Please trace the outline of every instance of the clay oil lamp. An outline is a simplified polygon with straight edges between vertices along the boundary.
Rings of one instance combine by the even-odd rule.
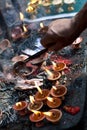
[[[66,64],[62,62],[57,63],[53,62],[52,61],[53,66],[52,67],[54,71],[61,71],[65,69],[66,68]]]
[[[63,97],[67,92],[67,88],[63,85],[56,85],[58,86],[54,86],[52,87],[50,92],[52,96],[57,97]]]
[[[61,76],[60,72],[54,71],[53,72],[45,68],[45,72],[46,70],[48,77],[47,75],[48,80],[53,81],[54,81],[60,78]]]
[[[12,46],[11,45],[11,44],[9,40],[7,39],[5,39],[1,41],[0,44],[0,49],[3,51]]]
[[[42,122],[40,121],[44,120],[45,116],[42,112],[34,110],[32,110],[33,114],[30,115],[29,118],[31,122]]]
[[[73,5],[75,4],[75,0],[64,0],[64,3],[68,5],[68,11],[73,11],[74,9]]]
[[[43,102],[41,102],[35,101],[35,100],[33,96],[30,96],[30,102],[28,106],[28,109],[31,110],[40,110],[42,107],[43,106]]]
[[[37,66],[30,64],[27,65],[29,66],[18,64],[20,65],[16,67],[15,65],[13,69],[13,74],[16,75],[20,75],[18,76],[24,77],[28,76],[32,74],[36,71],[37,67]]]
[[[62,102],[60,98],[51,97],[47,97],[47,105],[51,108],[56,108],[60,106]]]
[[[13,105],[13,109],[16,111],[22,116],[27,114],[27,109],[26,111],[27,105],[28,105],[26,101],[22,101],[18,102]]]
[[[80,44],[83,40],[83,38],[82,37],[78,37],[72,44],[72,48],[75,49],[80,49],[81,48],[81,44]]]
[[[38,89],[37,93],[35,95],[35,99],[38,101],[44,101],[45,104],[46,102],[46,100],[49,94],[50,93],[48,89],[41,89],[38,85],[37,83],[36,86],[37,90]]]
[[[46,112],[44,112],[44,116],[45,115],[47,120],[53,123],[56,123],[60,121],[58,120],[60,120],[62,116],[62,112],[60,110],[56,109],[51,109],[50,111]]]

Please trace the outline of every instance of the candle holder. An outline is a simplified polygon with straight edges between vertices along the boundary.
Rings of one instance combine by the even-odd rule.
[[[41,122],[45,117],[45,115],[41,112],[36,111],[38,112],[36,113],[34,113],[29,116],[30,121],[33,122]]]
[[[42,91],[42,95],[38,90],[37,93],[35,95],[35,99],[38,101],[44,101],[44,104],[47,98],[50,93],[48,89],[43,89]]]
[[[50,109],[52,110],[48,111],[50,114],[51,115],[46,115],[46,119],[51,122],[53,123],[57,123],[61,118],[62,116],[62,112],[60,110],[56,109]]]
[[[83,39],[82,37],[78,37],[72,44],[72,48],[75,49],[80,49],[81,47],[80,43],[84,40]]]
[[[59,107],[62,103],[61,99],[60,98],[50,97],[52,98],[48,97],[47,100],[47,105],[51,108],[55,108]]]
[[[26,101],[19,101],[21,102],[17,102],[17,103],[13,105],[13,109],[18,112],[21,116],[23,116],[27,114],[27,109],[26,111],[27,105],[28,105]]]
[[[53,73],[52,71],[52,75],[48,75],[47,78],[48,80],[53,81],[54,81],[60,78],[61,76],[60,72],[58,72],[54,71]]]
[[[33,103],[29,103],[28,108],[30,110],[40,110],[43,106],[43,102],[34,101],[36,102]]]
[[[67,88],[63,85],[56,85],[58,86],[54,86],[52,87],[50,92],[52,96],[57,97],[63,97],[67,92]]]
[[[52,67],[54,71],[61,71],[65,69],[66,68],[66,64],[62,62],[58,62],[60,63],[54,63],[56,64],[52,66],[54,67]]]

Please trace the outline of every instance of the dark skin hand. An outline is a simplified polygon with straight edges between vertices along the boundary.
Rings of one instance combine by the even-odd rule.
[[[87,15],[86,17],[87,11],[87,2],[82,9],[76,14],[77,15],[72,18],[64,19],[59,19],[52,22],[48,27],[48,29],[46,33],[41,40],[41,44],[46,48],[48,48],[48,50],[53,51],[57,51],[73,43],[73,41],[75,41],[78,36],[79,38],[79,36],[82,32],[85,28],[86,30],[87,24]]]

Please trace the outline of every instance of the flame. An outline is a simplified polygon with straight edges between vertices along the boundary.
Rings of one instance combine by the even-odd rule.
[[[52,62],[52,64],[54,68],[58,66],[57,65],[55,62]]]
[[[30,110],[36,115],[41,114],[41,112],[36,110]]]
[[[35,100],[33,96],[29,96],[30,100],[31,103],[34,104]]]
[[[27,32],[27,30],[24,24],[23,27],[24,32]]]
[[[40,26],[42,28],[44,28],[44,25],[41,21]]]
[[[23,20],[24,18],[24,16],[20,11],[19,15],[20,13],[20,20]]]
[[[31,0],[32,1],[29,3],[34,4],[39,1],[37,0]]]
[[[57,90],[57,87],[56,86],[52,86],[53,89],[56,90]]]
[[[44,68],[48,75],[52,77],[55,75],[51,72],[51,71],[46,68]]]
[[[50,117],[51,115],[52,117],[52,112],[43,112],[43,114]]]
[[[49,97],[47,97],[47,100],[51,102],[53,102],[53,98]]]
[[[17,102],[16,105],[17,107],[22,106],[22,103],[21,102]]]
[[[35,85],[39,92],[42,94],[42,90],[41,89],[38,85],[36,81],[35,80]]]
[[[33,12],[34,10],[34,8],[30,5],[29,5],[26,10],[28,12]]]

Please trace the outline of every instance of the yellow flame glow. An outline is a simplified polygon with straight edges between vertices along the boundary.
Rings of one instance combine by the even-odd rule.
[[[24,18],[24,16],[20,11],[19,15],[20,13],[20,20],[23,20]]]
[[[30,100],[31,103],[34,104],[35,100],[33,96],[29,96]]]
[[[52,77],[55,75],[51,72],[51,71],[46,68],[44,68],[48,75]]]
[[[23,27],[24,32],[27,32],[27,29],[24,24]]]
[[[47,97],[47,100],[51,102],[53,102],[53,98],[49,97]]]
[[[40,26],[42,29],[44,26],[44,25],[41,21]]]
[[[41,114],[41,112],[36,110],[30,110],[36,115]]]
[[[54,62],[52,62],[53,67],[57,67],[57,64]]]
[[[17,107],[22,106],[22,103],[21,102],[17,102],[16,105]]]
[[[57,90],[57,87],[56,86],[52,86],[53,89],[56,90]]]
[[[42,94],[42,90],[41,89],[38,85],[36,81],[35,80],[35,85],[39,92]]]
[[[50,117],[51,115],[52,117],[52,112],[43,112],[43,114]]]

